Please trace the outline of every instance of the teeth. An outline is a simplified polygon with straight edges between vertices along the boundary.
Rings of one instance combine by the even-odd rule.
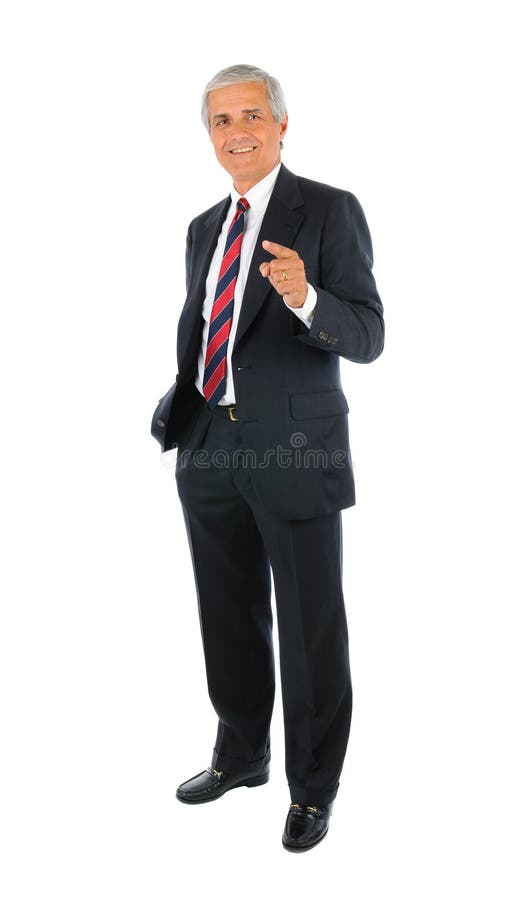
[[[249,147],[239,148],[237,148],[231,151],[230,152],[238,154],[239,153],[244,153],[253,151],[254,147],[250,146]]]

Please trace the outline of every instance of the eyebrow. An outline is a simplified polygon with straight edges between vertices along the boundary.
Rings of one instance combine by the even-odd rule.
[[[259,108],[254,108],[250,109],[245,109],[241,110],[242,113],[247,114],[258,113],[258,112],[262,114],[263,110]],[[222,118],[226,118],[230,115],[228,113],[225,113],[221,114],[215,114],[212,119]]]

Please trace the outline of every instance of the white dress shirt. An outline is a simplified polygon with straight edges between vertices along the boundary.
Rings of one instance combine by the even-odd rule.
[[[206,293],[202,309],[203,323],[201,346],[198,358],[198,370],[195,382],[197,389],[202,393],[204,365],[208,339],[211,312],[228,231],[236,210],[236,203],[244,195],[251,207],[246,211],[240,259],[240,266],[235,288],[233,313],[227,351],[226,391],[219,401],[220,405],[235,404],[235,396],[231,362],[232,351],[246,282],[259,231],[280,167],[279,163],[272,171],[242,196],[232,187],[231,192],[231,201],[211,262],[206,282]],[[317,297],[316,292],[312,286],[308,284],[308,292],[304,305],[299,308],[289,307],[283,297],[284,304],[309,327],[312,321]]]

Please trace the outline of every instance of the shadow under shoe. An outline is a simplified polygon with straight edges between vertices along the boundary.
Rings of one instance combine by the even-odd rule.
[[[176,791],[176,798],[186,803],[200,803],[218,799],[226,792],[235,788],[243,786],[252,787],[261,785],[269,781],[269,764],[257,769],[255,766],[247,771],[236,773],[229,773],[216,770],[211,766],[179,785]]]
[[[328,831],[330,818],[334,801],[322,807],[303,805],[291,802],[282,837],[282,843],[286,850],[296,852],[302,852],[310,849],[318,844],[324,838]]]

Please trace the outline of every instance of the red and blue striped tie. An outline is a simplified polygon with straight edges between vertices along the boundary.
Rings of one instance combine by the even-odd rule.
[[[240,265],[240,257],[244,226],[244,214],[251,204],[243,197],[238,200],[236,211],[228,232],[224,253],[211,312],[203,380],[203,393],[210,408],[214,408],[226,391],[227,350],[233,315],[235,287]]]

